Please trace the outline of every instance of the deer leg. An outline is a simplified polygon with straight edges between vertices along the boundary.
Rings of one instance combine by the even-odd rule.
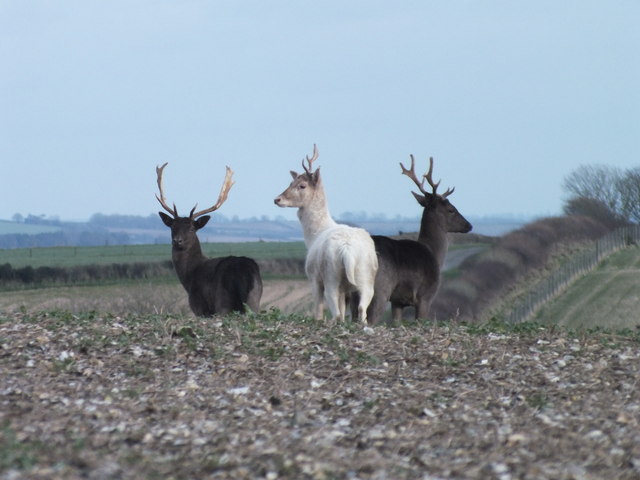
[[[314,316],[316,320],[323,320],[324,314],[324,287],[322,283],[317,281],[312,281],[311,289],[314,301],[314,305],[315,309]]]
[[[383,317],[385,310],[387,301],[383,295],[377,295],[374,290],[374,295],[366,311],[367,313],[367,321],[373,324],[379,323]]]
[[[328,308],[332,314],[332,320],[334,321],[338,320],[339,321],[344,320],[344,311],[341,312],[340,303],[340,293],[337,285],[330,284],[325,286],[324,297]]]
[[[349,296],[348,301],[351,317],[351,321],[355,321],[358,316],[358,307],[360,300],[359,292],[355,291],[352,291]]]
[[[427,300],[422,300],[416,305],[415,314],[415,320],[423,319],[421,320],[427,320],[430,307],[431,303],[431,299]]]
[[[403,306],[399,304],[393,303],[392,304],[392,322],[395,323],[399,323],[403,320],[402,319]]]
[[[368,324],[367,318],[368,308],[372,302],[374,295],[374,290],[372,286],[363,286],[360,291],[360,299],[358,307],[358,315],[361,321],[364,325]]]
[[[260,310],[260,301],[262,296],[263,286],[261,281],[256,283],[249,293],[247,298],[246,303],[250,310],[257,314]]]
[[[341,321],[344,321],[346,317],[346,313],[347,297],[344,291],[339,291],[338,294],[338,301],[339,317]]]

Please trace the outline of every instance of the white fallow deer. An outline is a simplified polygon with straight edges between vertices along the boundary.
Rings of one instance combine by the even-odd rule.
[[[375,276],[378,266],[378,262],[373,241],[370,235],[363,229],[336,223],[330,215],[319,168],[313,171],[312,166],[319,154],[316,145],[311,159],[306,155],[307,166],[302,162],[304,173],[290,172],[293,180],[287,189],[274,199],[275,204],[280,207],[295,207],[302,226],[307,252],[305,267],[306,273],[310,281],[315,305],[315,317],[319,320],[323,318],[325,301],[333,317],[333,321],[342,321],[345,317],[347,300],[352,293],[358,293],[357,315],[365,326],[367,322],[367,308],[373,296]]]
[[[216,258],[209,258],[203,255],[196,232],[207,224],[211,216],[205,214],[215,211],[225,202],[233,182],[231,169],[227,167],[225,179],[216,204],[209,208],[195,212],[195,205],[187,217],[179,217],[175,203],[171,209],[164,198],[162,176],[167,163],[156,168],[159,193],[156,197],[160,204],[170,215],[159,212],[162,221],[171,229],[172,247],[172,261],[179,279],[188,294],[190,308],[196,316],[209,316],[228,313],[232,311],[245,312],[246,307],[258,313],[263,286],[258,265],[254,260],[246,257],[229,256]]]

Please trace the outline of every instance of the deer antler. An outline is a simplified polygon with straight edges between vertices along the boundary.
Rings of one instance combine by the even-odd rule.
[[[455,191],[455,187],[451,188],[448,188],[445,192],[445,193],[441,195],[444,198],[448,197],[450,195]]]
[[[427,181],[432,188],[432,192],[434,196],[435,195],[438,187],[440,184],[440,180],[436,183],[433,182],[432,174],[433,168],[433,157],[430,157],[429,160],[430,164],[428,172],[423,176]]]
[[[400,163],[402,169],[402,173],[410,177],[418,186],[421,192],[426,195],[437,195],[437,189],[441,182],[434,183],[432,176],[433,168],[433,157],[428,158],[430,163],[428,172],[424,174],[422,182],[419,182],[415,173],[414,166],[414,159],[413,155],[410,155],[411,161],[411,168],[412,169],[408,170]],[[442,198],[446,198],[454,192],[455,188],[448,188],[445,193],[441,195]],[[424,190],[424,181],[426,180],[432,188],[432,193],[429,193]]]
[[[434,158],[430,157],[430,165],[429,170],[424,176],[433,189],[433,194],[436,195],[436,191],[441,182],[433,183],[432,177],[433,163],[433,159]],[[444,193],[440,195],[443,199],[454,193],[455,187],[453,188],[448,188]]]
[[[306,167],[304,163],[304,159],[303,158],[302,165],[302,166],[304,170],[307,174],[311,175],[312,171],[312,166],[313,162],[317,159],[319,155],[318,150],[316,144],[314,144],[313,151],[313,155],[311,159],[310,160],[308,156],[305,156],[306,160],[308,164],[308,168]]]
[[[174,218],[178,217],[177,209],[174,203],[173,209],[168,206],[165,199],[163,191],[163,180],[162,180],[164,168],[167,166],[168,162],[159,167],[156,167],[157,177],[157,182],[159,190],[160,196],[156,193],[156,197],[159,202],[166,211],[171,214]]]
[[[199,211],[194,213],[195,205],[190,214],[190,218],[194,219],[204,214],[212,212],[216,210],[227,200],[228,194],[234,182],[232,179],[233,172],[234,173],[230,167],[226,166],[226,172],[224,181],[222,186],[220,192],[218,199],[215,205],[207,209]]]
[[[424,190],[424,177],[422,181],[419,181],[415,173],[415,163],[414,156],[410,153],[411,165],[411,169],[406,169],[401,161],[400,163],[401,169],[403,174],[409,177],[418,187],[421,192],[426,195],[430,194]]]

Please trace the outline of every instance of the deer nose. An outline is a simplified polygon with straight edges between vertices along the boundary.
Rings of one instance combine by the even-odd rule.
[[[274,203],[277,205],[279,205],[281,201],[281,197],[279,196],[274,199]]]

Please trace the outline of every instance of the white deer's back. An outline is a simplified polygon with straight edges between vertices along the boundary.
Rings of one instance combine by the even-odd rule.
[[[308,250],[306,262],[307,275],[324,277],[342,272],[345,276],[340,280],[346,280],[352,285],[358,284],[358,277],[363,274],[370,275],[377,270],[377,258],[373,241],[368,232],[360,228],[338,224],[321,232],[314,240]]]

